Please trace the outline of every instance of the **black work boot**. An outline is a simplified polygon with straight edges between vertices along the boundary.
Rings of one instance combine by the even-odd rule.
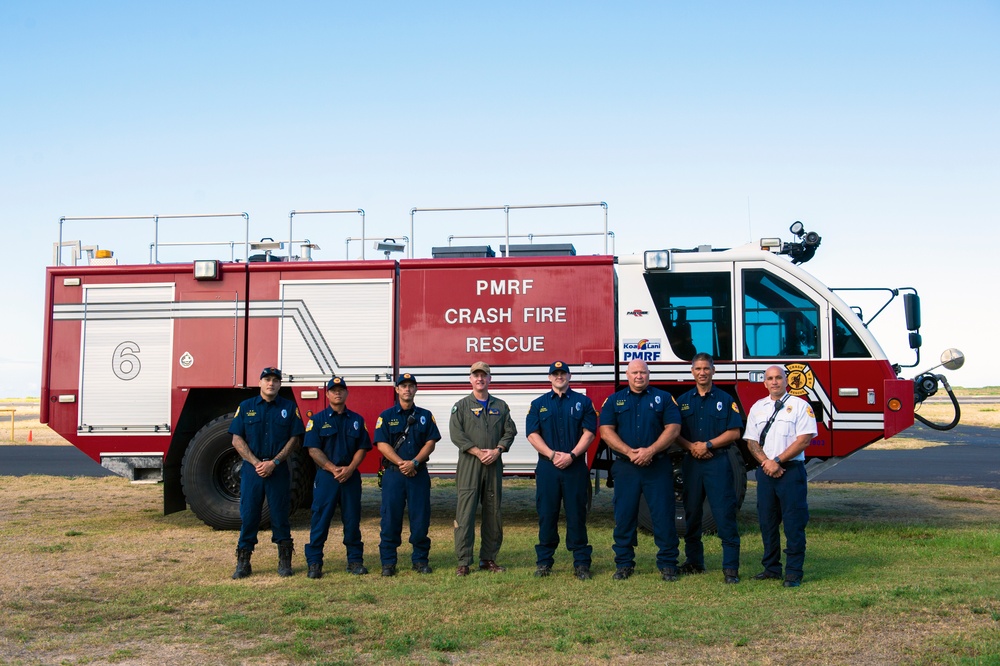
[[[294,575],[291,562],[293,553],[293,540],[287,540],[278,543],[278,572],[279,576],[286,577]]]
[[[252,573],[251,561],[252,550],[239,548],[236,550],[237,562],[235,571],[232,576],[233,579],[239,579],[249,577]]]

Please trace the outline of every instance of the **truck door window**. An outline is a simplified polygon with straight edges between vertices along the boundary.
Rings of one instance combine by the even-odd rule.
[[[673,353],[680,359],[689,360],[698,352],[710,353],[716,360],[732,360],[732,320],[731,277],[728,272],[694,273],[656,273],[644,274],[646,282]]]
[[[834,311],[833,346],[833,354],[835,358],[870,358],[871,354],[854,330],[838,312]],[[861,320],[855,316],[855,324],[861,325]]]
[[[782,357],[820,357],[819,322],[819,308],[800,291],[780,278],[762,270],[749,269],[743,271],[744,299],[744,335],[745,353],[748,358],[761,357],[769,358]]]

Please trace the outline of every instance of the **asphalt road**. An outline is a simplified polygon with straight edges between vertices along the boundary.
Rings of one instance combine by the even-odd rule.
[[[937,442],[947,442],[949,446],[938,446],[915,450],[863,450],[813,477],[816,481],[833,482],[907,483],[965,485],[1000,489],[1000,429],[959,425],[953,431],[939,432],[919,424],[906,433],[907,437]],[[113,475],[72,446],[0,445],[0,475],[17,476],[36,474],[59,476],[108,476]]]
[[[848,457],[841,462],[809,479],[830,482],[921,483],[973,486],[1000,489],[1000,429],[977,426],[958,426],[950,431],[941,432],[918,424],[904,433],[907,438],[936,442],[946,442],[948,446],[937,446],[914,450],[863,450]]]
[[[37,475],[97,477],[114,475],[73,446],[27,445],[0,445],[0,476],[16,476]]]

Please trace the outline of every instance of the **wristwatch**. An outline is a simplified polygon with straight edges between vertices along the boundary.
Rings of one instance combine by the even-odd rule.
[[[711,440],[707,440],[709,441],[706,441],[706,449],[709,450],[713,449],[715,447],[714,446]]]
[[[781,463],[780,458],[779,456],[775,456],[773,459],[773,461],[780,465]]]
[[[278,458],[276,457],[271,460],[274,465],[277,466],[281,463],[281,460]]]
[[[419,467],[420,463],[420,462],[415,458],[411,460],[411,463],[415,469]]]
[[[578,456],[572,451],[570,451],[569,454],[573,462],[574,461],[575,462],[577,460]]]

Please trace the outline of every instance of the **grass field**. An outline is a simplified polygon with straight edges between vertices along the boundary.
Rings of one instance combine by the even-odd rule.
[[[293,519],[296,575],[288,580],[277,577],[275,548],[265,538],[253,560],[255,575],[244,581],[230,581],[236,534],[205,528],[190,512],[161,516],[162,491],[158,486],[132,485],[119,478],[0,477],[0,606],[0,664],[345,664],[350,663],[703,664],[999,664],[1000,656],[1000,491],[959,487],[812,484],[805,583],[800,589],[785,589],[771,581],[752,581],[761,554],[752,487],[741,516],[743,582],[735,587],[721,584],[719,540],[706,538],[708,573],[668,584],[656,576],[651,536],[639,535],[638,574],[628,581],[613,582],[611,491],[598,493],[590,522],[596,578],[585,583],[571,578],[569,555],[560,551],[552,578],[533,579],[536,526],[532,480],[509,480],[504,491],[506,538],[500,557],[509,572],[455,578],[451,523],[455,495],[450,481],[435,480],[432,527],[434,575],[419,576],[404,567],[395,579],[377,576],[378,489],[365,481],[363,532],[372,576],[352,577],[343,570],[343,548],[334,529],[327,551],[327,576],[317,581],[306,579],[301,549],[309,537],[305,512]],[[400,561],[406,563],[410,548],[404,543]]]
[[[421,577],[407,569],[408,543],[400,551],[401,575],[388,580],[377,576],[379,490],[366,479],[362,527],[372,575],[356,578],[343,571],[343,548],[335,525],[327,551],[327,577],[316,582],[305,578],[302,548],[308,540],[308,512],[293,518],[296,576],[283,580],[275,573],[276,553],[265,534],[254,558],[254,577],[232,582],[236,533],[209,530],[189,512],[162,516],[162,488],[112,479],[33,477],[0,479],[0,664],[347,664],[351,663],[702,664],[1000,664],[1000,491],[965,487],[812,483],[805,584],[796,591],[748,579],[759,570],[760,550],[752,483],[741,516],[743,582],[735,587],[721,584],[719,541],[706,538],[708,573],[667,585],[656,576],[652,537],[639,535],[638,574],[626,582],[613,582],[611,490],[601,488],[589,522],[596,578],[586,583],[572,579],[569,553],[559,552],[553,577],[533,579],[536,526],[532,480],[507,480],[504,492],[506,538],[500,561],[511,568],[506,574],[455,578],[451,522],[455,502],[452,481],[434,480],[431,576]],[[37,401],[16,401],[15,442],[66,443],[38,422]],[[1000,404],[963,405],[963,424],[1000,427]],[[921,413],[939,422],[950,419],[950,405],[925,405]],[[900,437],[873,446],[915,448],[929,443]],[[0,412],[0,445],[8,443],[9,416]]]

